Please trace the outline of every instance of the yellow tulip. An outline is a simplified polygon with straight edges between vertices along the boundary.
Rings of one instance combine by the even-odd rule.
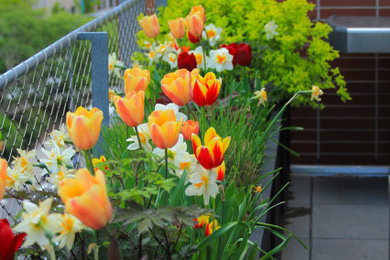
[[[172,73],[167,73],[161,81],[162,89],[165,95],[173,102],[179,106],[183,106],[190,102],[192,99],[193,94],[191,82],[191,73],[186,69],[180,69]]]
[[[169,28],[174,38],[178,39],[182,38],[185,34],[185,20],[181,17],[174,20],[170,20],[168,23]]]
[[[125,89],[125,93],[129,92],[130,91],[141,91],[141,90],[145,92],[148,86],[150,79],[150,73],[148,70],[144,70],[138,67],[137,67],[130,69],[126,69],[124,73]]]
[[[93,147],[96,143],[99,137],[101,125],[103,119],[103,115],[102,111],[96,108],[93,108],[89,111],[83,107],[78,107],[74,113],[70,112],[67,112],[66,117],[66,123],[69,134],[75,146],[83,150],[87,150]]]
[[[157,110],[152,112],[148,119],[148,126],[151,136],[152,140],[156,146],[162,149],[171,148],[177,143],[182,123],[182,118],[177,123],[175,114],[172,109],[167,109],[169,110],[161,111]]]
[[[147,37],[152,38],[156,37],[159,33],[160,28],[159,27],[159,23],[156,14],[154,14],[150,16],[144,16],[141,20],[140,18],[139,23],[144,32]]]
[[[133,127],[137,126],[141,124],[144,118],[144,100],[145,96],[144,91],[134,92],[136,91],[127,92],[126,96],[122,99],[119,95],[114,97],[114,103],[117,111],[121,118],[128,126]]]
[[[105,177],[104,173],[99,170],[96,171],[94,176],[85,168],[77,171],[74,179],[69,179],[67,178],[60,182],[58,193],[65,205],[65,210],[76,217],[85,225],[93,229],[99,229],[104,227],[110,220],[112,216],[112,207],[109,199],[107,195]]]

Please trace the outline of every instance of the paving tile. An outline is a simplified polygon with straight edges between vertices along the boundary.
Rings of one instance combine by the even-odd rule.
[[[309,238],[310,236],[310,221],[311,209],[309,208],[305,205],[300,205],[292,207],[287,207],[285,213],[283,217],[283,226],[291,232],[300,238]]]
[[[282,255],[281,259],[284,260],[309,260],[309,249],[305,249],[297,240],[293,239],[289,241],[289,242],[285,249],[282,251]],[[309,239],[302,239],[302,240],[309,248]]]
[[[291,182],[288,188],[287,197],[287,198],[289,205],[301,205],[303,204],[310,205],[311,195],[311,177],[292,176],[291,178]]]
[[[388,205],[388,183],[387,178],[352,178],[318,177],[313,179],[313,203],[316,204],[320,203],[323,204],[344,204],[367,205]]]
[[[312,233],[313,238],[342,238],[346,239],[350,238],[363,239],[388,239],[389,235],[389,205],[366,205],[362,206],[358,205],[327,205],[319,204],[313,206]]]
[[[328,260],[332,259],[337,260],[341,259],[344,260],[385,260],[389,259],[388,251],[389,241],[387,240],[373,240],[351,239],[312,239],[312,255],[311,260]],[[301,259],[299,258],[295,258],[296,260]]]

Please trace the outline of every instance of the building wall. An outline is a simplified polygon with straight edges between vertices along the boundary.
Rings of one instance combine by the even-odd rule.
[[[352,100],[346,103],[341,102],[334,91],[327,90],[322,99],[326,107],[322,110],[314,110],[308,107],[291,108],[291,125],[298,126],[303,126],[305,130],[291,133],[291,144],[293,149],[302,155],[298,157],[292,156],[292,164],[340,164],[363,165],[390,165],[390,49],[388,55],[362,54],[341,54],[340,58],[334,61],[333,65],[338,66],[345,78]],[[332,15],[376,16],[390,16],[390,0],[312,0],[318,7],[308,15],[314,20],[323,20]]]

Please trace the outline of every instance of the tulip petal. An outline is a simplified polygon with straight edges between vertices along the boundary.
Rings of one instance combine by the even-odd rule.
[[[210,152],[208,148],[204,146],[200,147],[198,147],[197,150],[196,154],[199,154],[196,156],[198,161],[204,168],[209,170],[209,169],[213,168],[213,157]]]

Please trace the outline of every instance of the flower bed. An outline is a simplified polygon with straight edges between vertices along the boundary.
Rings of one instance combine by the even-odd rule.
[[[20,234],[14,237],[6,220],[1,221],[0,234],[7,233],[6,243],[0,247],[0,254],[11,258],[27,233],[21,253],[25,255],[47,253],[49,258],[85,258],[88,254],[91,258],[162,259],[255,259],[260,251],[265,260],[278,253],[293,236],[280,227],[263,223],[264,217],[273,206],[274,199],[262,192],[270,187],[280,169],[264,172],[264,152],[268,143],[280,130],[278,121],[288,105],[300,95],[311,94],[313,100],[319,100],[322,91],[316,86],[297,91],[277,112],[269,102],[259,69],[251,66],[258,57],[252,55],[258,51],[245,43],[226,43],[221,35],[222,29],[206,23],[206,14],[202,5],[191,7],[186,17],[168,21],[171,34],[166,36],[160,35],[160,25],[157,16],[141,17],[139,22],[148,41],[140,40],[147,50],[134,56],[132,69],[127,68],[111,53],[109,59],[109,70],[112,76],[124,77],[123,86],[110,89],[111,112],[110,126],[101,127],[103,113],[99,109],[79,107],[75,112],[67,112],[65,128],[52,132],[40,163],[34,162],[35,151],[19,151],[19,156],[8,167],[6,160],[1,160],[0,179],[0,197],[24,199],[22,212],[17,224],[12,229]],[[261,227],[282,239],[280,244],[268,252],[259,247],[260,241],[251,240],[252,233]],[[276,23],[271,21],[264,28],[269,37],[278,35]],[[34,173],[34,168],[41,168],[44,173]],[[22,191],[21,186],[28,187],[29,192]],[[187,46],[189,42],[196,45]]]

